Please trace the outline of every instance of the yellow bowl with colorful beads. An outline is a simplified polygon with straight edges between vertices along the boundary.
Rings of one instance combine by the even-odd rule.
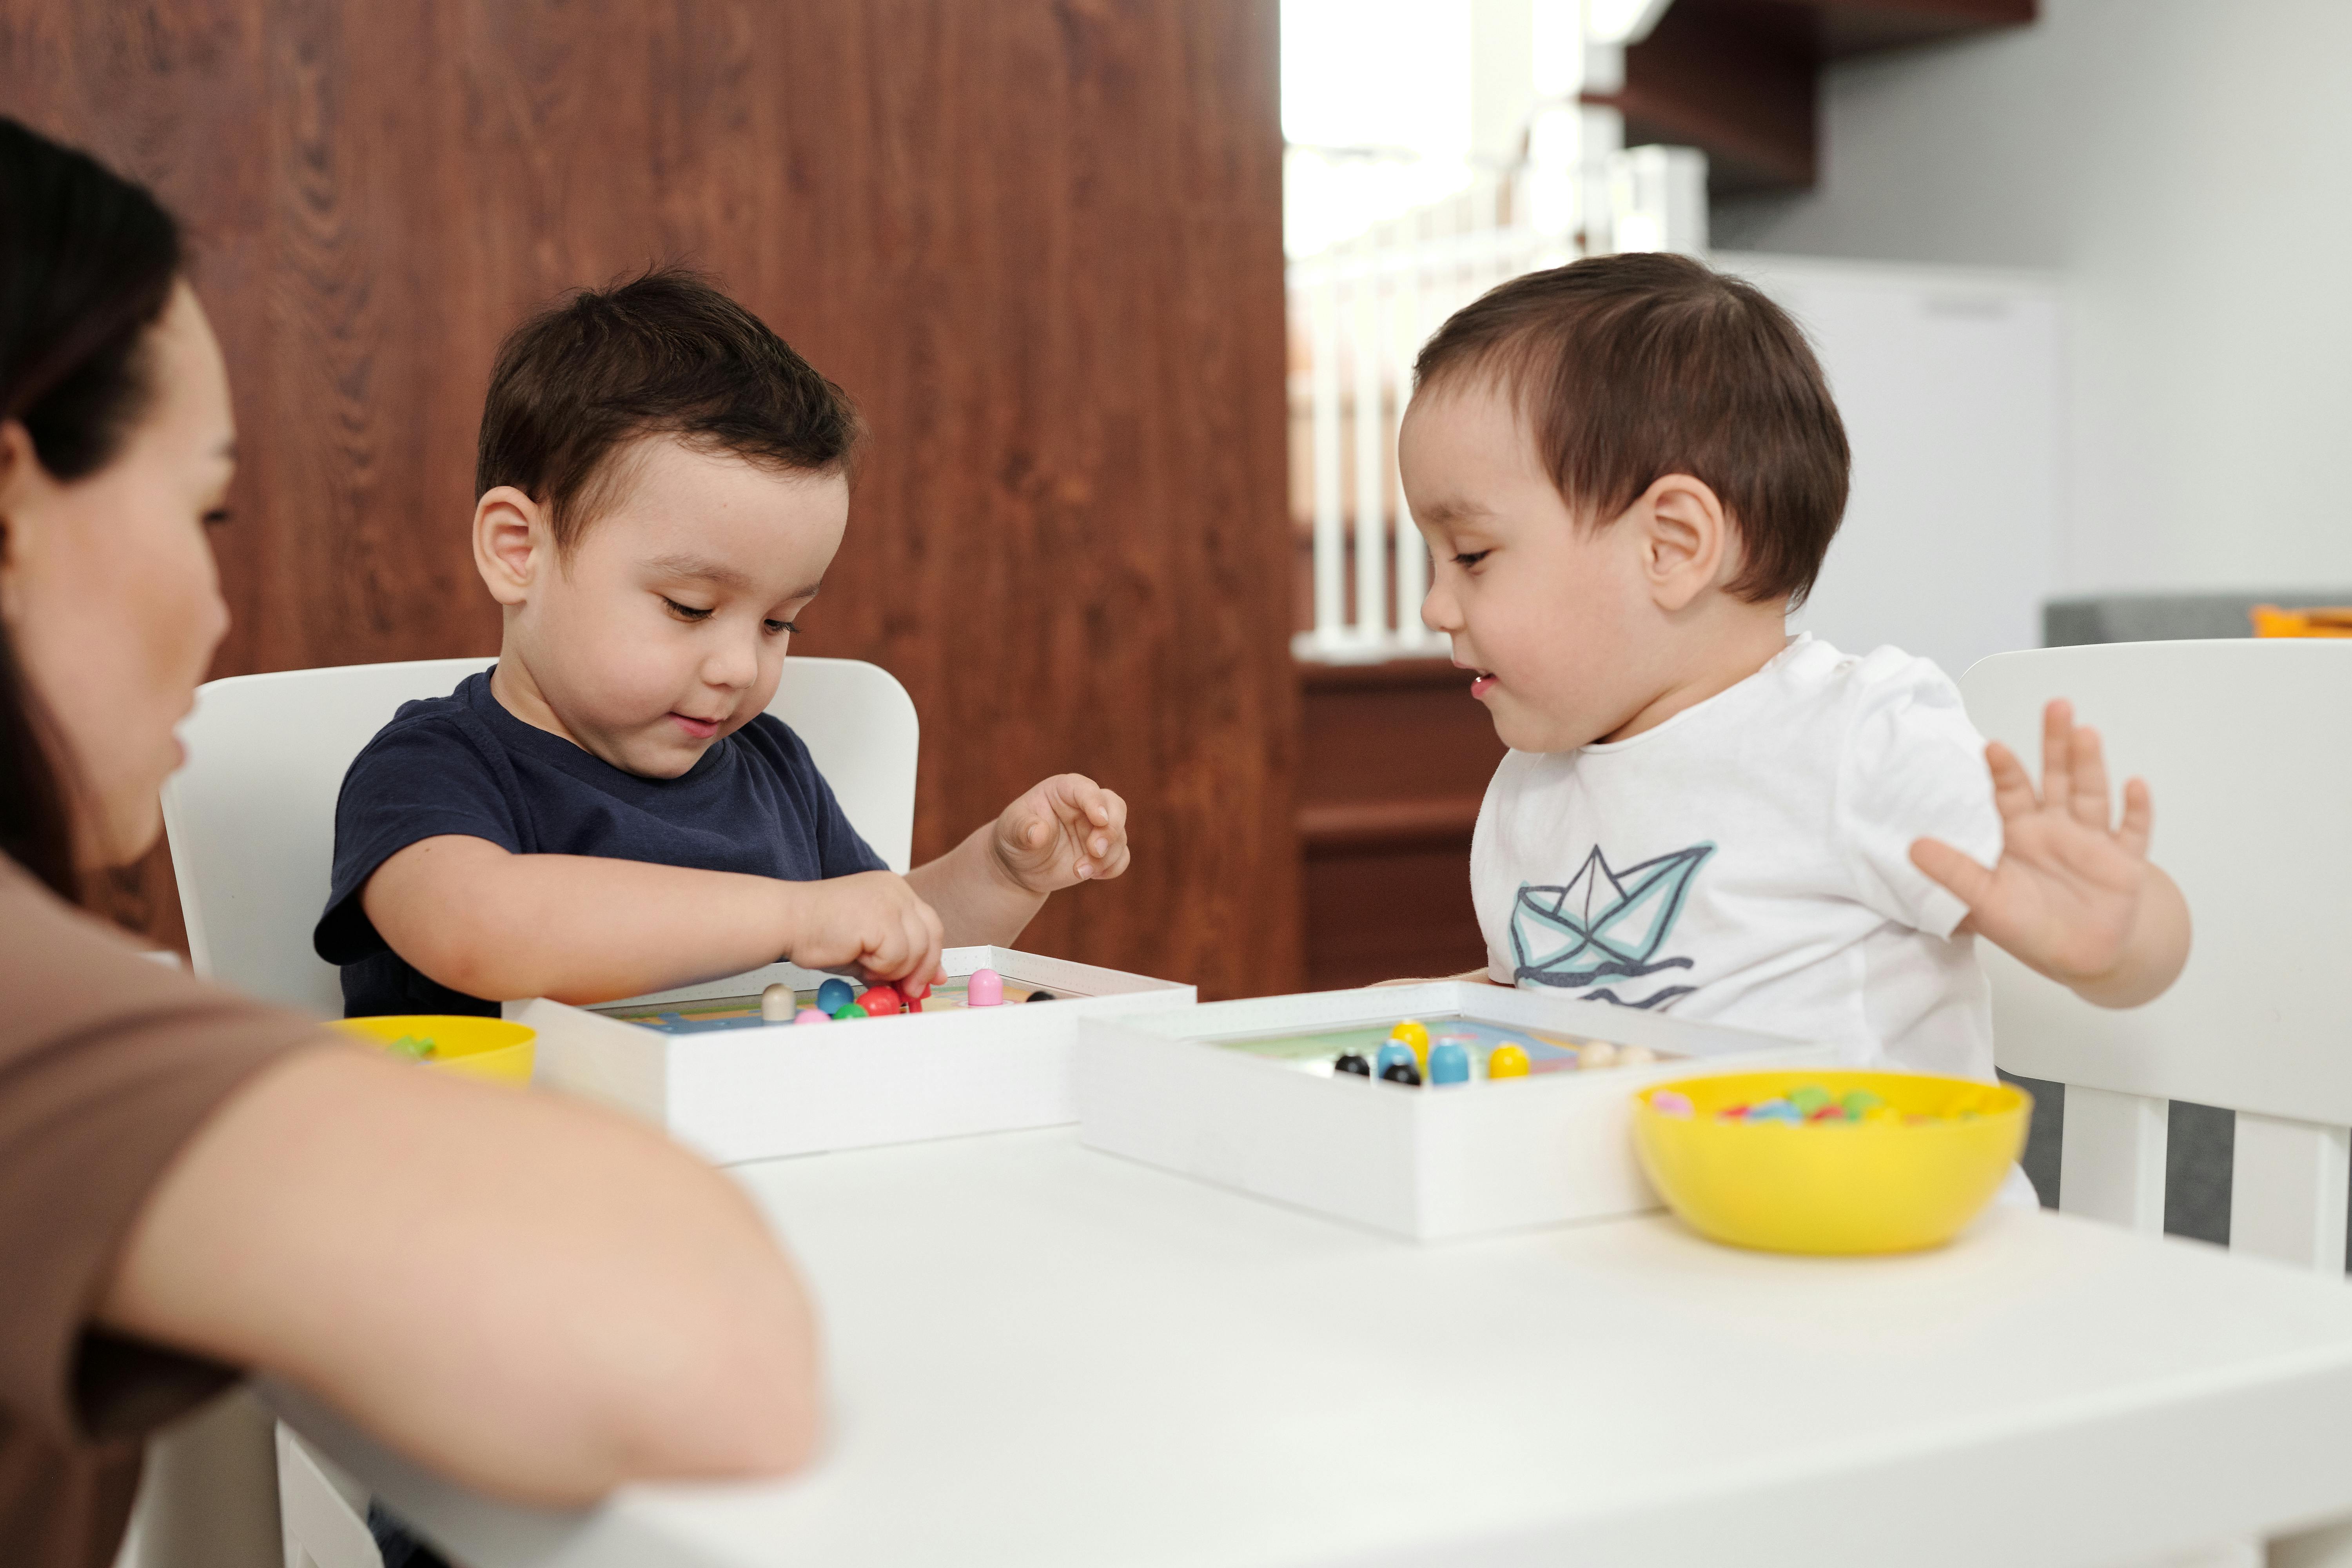
[[[535,1029],[500,1019],[467,1016],[389,1016],[338,1020],[336,1028],[382,1047],[392,1054],[448,1074],[508,1084],[526,1085],[530,1081],[535,1058]]]
[[[1752,1248],[1807,1254],[1846,1255],[1910,1251],[1944,1245],[1968,1225],[1998,1194],[2023,1145],[2031,1112],[2031,1098],[2011,1085],[1895,1072],[1788,1069],[1703,1077],[1652,1086],[1634,1096],[1633,1132],[1642,1166],[1670,1208],[1691,1227],[1715,1240]],[[1793,1100],[1808,1107],[1826,1102],[1854,1113],[1796,1121],[1733,1119],[1726,1113]]]

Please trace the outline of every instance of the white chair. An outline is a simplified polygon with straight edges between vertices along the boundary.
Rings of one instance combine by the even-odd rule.
[[[369,1499],[367,1489],[300,1440],[280,1423],[275,1428],[284,1568],[383,1568],[383,1558],[365,1521]]]
[[[248,994],[332,1017],[342,1011],[338,972],[311,951],[310,931],[324,909],[332,854],[334,805],[342,777],[352,759],[404,701],[448,694],[465,677],[496,661],[477,658],[343,667],[228,678],[200,687],[194,710],[181,728],[190,761],[164,787],[163,810],[194,970]],[[912,700],[889,673],[863,661],[789,657],[770,709],[802,737],[860,834],[893,869],[904,872],[909,864],[919,724]]]
[[[2063,695],[2104,738],[2114,789],[2135,773],[2148,779],[2155,799],[2154,856],[2183,888],[2195,927],[2191,960],[2179,982],[2159,1000],[2132,1011],[2100,1010],[1986,946],[1993,988],[1997,1059],[2005,1071],[2065,1084],[2060,1206],[2151,1232],[2162,1230],[2168,1100],[2178,1099],[2235,1111],[2231,1247],[2340,1275],[2346,1264],[2347,1185],[2352,1182],[2352,1006],[2342,985],[2352,902],[2352,640],[2244,639],[2081,646],[1998,655],[1976,664],[1960,682],[1971,720],[2037,770],[2042,704]]]
[[[2352,1059],[2336,965],[2352,921],[2352,641],[2227,639],[2077,646],[1997,655],[1974,665],[1958,683],[1978,730],[2010,745],[2038,776],[2042,708],[2062,696],[2102,735],[2114,794],[2134,774],[2148,780],[2155,801],[2154,856],[2181,887],[2192,913],[2192,956],[2175,986],[2153,1003],[2126,1012],[2097,1008],[1983,943],[1993,994],[1996,1060],[2005,1071],[2065,1085],[2059,1200],[2062,1209],[2155,1233],[2163,1230],[2169,1100],[2179,1099],[2235,1112],[2230,1247],[2340,1276],[2346,1266],[2347,1187],[2352,1179]],[[2352,1568],[2352,1524],[2336,1524],[2268,1544],[2272,1568]],[[2231,1568],[2265,1560],[2257,1542],[2235,1540],[2140,1568]]]
[[[163,812],[195,973],[250,995],[330,1017],[341,1014],[339,971],[314,955],[310,935],[329,892],[336,797],[349,763],[404,701],[444,695],[494,659],[475,658],[321,668],[231,678],[205,684],[182,731],[190,761],[164,787]],[[862,837],[896,871],[909,866],[919,732],[918,713],[903,687],[885,670],[862,661],[790,657],[769,710],[798,732]],[[287,1568],[382,1568],[364,1522],[365,1495],[352,1493],[316,1455],[279,1426],[274,1455],[267,1423],[205,1438],[208,1494],[185,1505],[216,1510],[266,1497],[274,1473]]]

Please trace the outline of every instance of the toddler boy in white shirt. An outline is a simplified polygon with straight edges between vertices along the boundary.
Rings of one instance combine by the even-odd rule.
[[[1819,366],[1794,322],[1753,288],[1681,257],[1647,254],[1592,258],[1504,284],[1453,317],[1423,349],[1400,442],[1403,489],[1433,557],[1424,622],[1445,634],[1510,752],[1488,788],[1473,840],[1472,881],[1493,982],[1835,1043],[1844,1062],[1990,1079],[1990,997],[1970,937],[1979,933],[2100,1005],[2131,1006],[2160,994],[2186,962],[2189,920],[2177,887],[2146,858],[2152,805],[2144,783],[2126,784],[2121,824],[2113,824],[2098,738],[2054,703],[2046,720],[2042,792],[2005,747],[1983,745],[1946,674],[1892,647],[1855,658],[1784,626],[1814,581],[1846,501],[1848,443]]]

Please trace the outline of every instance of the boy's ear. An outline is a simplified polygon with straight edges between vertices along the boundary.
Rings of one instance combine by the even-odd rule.
[[[504,606],[522,605],[538,578],[551,567],[552,538],[545,509],[519,488],[500,485],[484,492],[478,500],[473,523],[473,546],[477,568],[493,597]]]
[[[1629,510],[1639,530],[1641,563],[1657,605],[1670,613],[1678,612],[1727,576],[1726,568],[1735,564],[1738,549],[1737,536],[1720,499],[1709,485],[1689,475],[1675,473],[1656,479]]]

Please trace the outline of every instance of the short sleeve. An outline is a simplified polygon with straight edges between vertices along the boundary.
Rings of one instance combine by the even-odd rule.
[[[482,838],[517,854],[525,848],[516,813],[511,769],[491,742],[470,735],[457,720],[439,717],[390,725],[363,750],[346,773],[336,809],[334,854],[328,905],[314,932],[314,951],[328,963],[351,964],[385,949],[364,910],[358,897],[375,870],[397,852],[425,838],[451,835]]]
[[[759,748],[793,798],[815,853],[820,879],[887,869],[887,863],[866,842],[849,821],[831,786],[815,763],[804,742],[787,724],[769,714],[756,718],[751,728],[760,737]]]
[[[0,1406],[13,1426],[68,1450],[152,1427],[217,1390],[229,1373],[159,1347],[139,1345],[94,1330],[89,1317],[131,1226],[178,1152],[218,1109],[259,1073],[300,1047],[328,1043],[316,1022],[236,998],[140,957],[114,930],[54,899],[7,861],[0,864],[0,994],[9,1000],[0,1017]]]
[[[1957,686],[1928,660],[1898,656],[1883,671],[1873,671],[1893,650],[1883,650],[1864,662],[1863,685],[1841,763],[1836,826],[1863,903],[1886,918],[1938,937],[1948,937],[1967,913],[1966,904],[1912,864],[1909,847],[1921,837],[1938,838],[1988,867],[1999,860],[2003,840],[1981,737],[1968,720]]]
[[[847,818],[825,779],[811,769],[820,805],[817,838],[822,878],[828,879],[888,868],[885,861],[865,840]]]

